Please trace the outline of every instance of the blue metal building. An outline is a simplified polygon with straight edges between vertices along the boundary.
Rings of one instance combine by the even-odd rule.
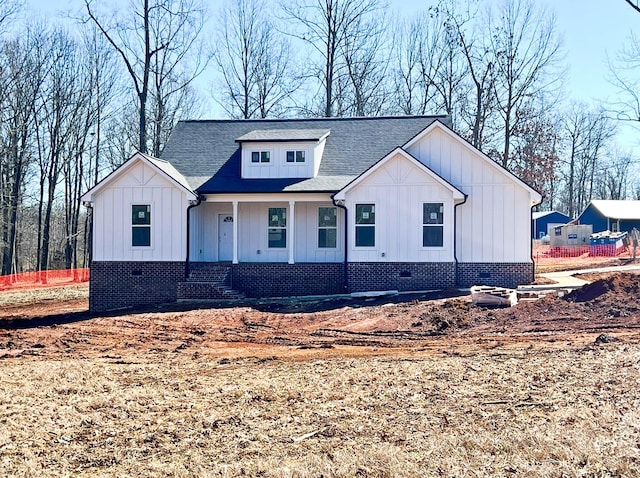
[[[556,226],[566,224],[571,221],[570,217],[557,211],[541,211],[541,212],[532,212],[532,237],[535,239],[539,239],[548,234],[551,229]]]
[[[592,224],[594,233],[608,230],[614,232],[628,232],[634,227],[640,229],[640,200],[592,200],[591,202],[579,216],[578,221],[579,224]]]

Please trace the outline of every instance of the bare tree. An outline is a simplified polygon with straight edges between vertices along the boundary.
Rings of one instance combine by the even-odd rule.
[[[167,62],[163,64],[161,70],[154,70],[163,78],[168,78],[171,71],[176,69],[178,64],[182,62],[200,31],[204,13],[197,0],[138,0],[140,3],[132,3],[131,11],[119,12],[121,16],[109,21],[95,11],[94,0],[85,0],[85,7],[89,20],[95,24],[121,58],[132,82],[138,101],[138,149],[143,152],[147,152],[147,106],[155,60],[157,69],[158,62],[163,63],[155,57],[163,55]],[[177,83],[188,84],[194,76],[184,78]],[[196,75],[200,71],[199,67],[192,75]]]
[[[318,113],[326,117],[335,116],[336,111],[342,107],[338,93],[344,91],[343,84],[339,86],[340,76],[345,74],[344,67],[344,59],[340,56],[349,36],[352,40],[358,37],[357,27],[364,25],[363,19],[372,19],[383,12],[384,4],[379,0],[327,0],[323,1],[307,0],[302,0],[295,4],[283,3],[282,7],[287,19],[297,22],[300,26],[300,30],[293,35],[307,43],[315,52],[321,60],[316,66],[317,77],[321,85],[321,94],[323,105]],[[362,42],[367,39],[360,37]],[[352,48],[356,46],[352,42]]]
[[[638,80],[638,70],[640,67],[640,40],[637,35],[632,33],[627,44],[618,52],[614,60],[609,60],[610,81],[618,90],[621,94],[622,100],[613,103],[610,107],[618,120],[635,122],[640,122],[640,80]]]
[[[391,72],[393,76],[393,108],[406,115],[419,114],[425,114],[430,101],[431,83],[425,83],[422,74],[421,59],[424,49],[422,44],[424,37],[430,30],[426,14],[422,12],[410,22],[403,22],[398,25],[394,38],[394,45]]]
[[[277,30],[273,19],[268,16],[265,2],[261,0],[229,0],[221,11],[219,22],[217,48],[214,58],[222,77],[221,94],[215,95],[229,116],[242,118],[267,117],[285,108],[285,103],[300,84],[301,76],[297,74],[291,58],[289,43]]]
[[[633,157],[629,152],[613,151],[605,160],[596,174],[596,196],[601,199],[622,200],[627,199],[629,195],[629,187],[630,183],[629,178],[631,167],[635,161]]]
[[[529,108],[530,97],[549,92],[562,76],[556,67],[560,58],[560,41],[556,32],[555,17],[542,8],[536,6],[529,0],[503,0],[497,16],[490,15],[491,44],[495,60],[496,98],[503,125],[503,145],[500,163],[507,168],[510,164],[510,156],[511,140],[520,118],[520,110]]]
[[[16,270],[16,245],[18,214],[33,158],[33,146],[34,116],[36,112],[36,101],[41,93],[48,56],[44,49],[44,37],[41,25],[32,25],[19,34],[16,38],[3,44],[0,52],[3,87],[0,91],[0,164],[0,245],[2,257],[2,276]]]
[[[47,73],[42,99],[41,117],[37,131],[39,150],[40,203],[38,236],[40,244],[38,269],[42,271],[49,269],[50,250],[53,209],[61,174],[70,168],[69,163],[75,159],[73,147],[78,137],[84,138],[88,128],[85,123],[90,120],[84,118],[83,109],[86,102],[88,89],[84,77],[77,44],[65,30],[58,29],[51,32],[49,53],[51,65]]]
[[[386,33],[385,25],[376,18],[359,17],[354,21],[350,34],[346,35],[341,50],[347,73],[351,95],[343,100],[344,108],[348,114],[358,116],[371,116],[379,115],[383,110],[388,94],[385,81],[390,58],[388,45],[389,39]]]
[[[3,0],[0,4],[0,33],[4,33],[6,31],[6,27],[10,24],[15,16],[23,9],[24,5],[24,0]]]
[[[438,46],[428,53],[432,56],[431,63],[433,68],[428,78],[437,92],[436,106],[437,111],[441,111],[453,117],[457,107],[463,82],[468,73],[461,51],[458,32],[452,20],[456,16],[455,5],[455,0],[442,1],[438,10],[438,15],[441,19],[441,27],[438,32],[439,36]]]
[[[462,56],[467,66],[465,80],[470,83],[466,97],[466,104],[462,105],[460,114],[461,120],[470,129],[470,141],[478,150],[483,150],[492,135],[489,131],[496,106],[495,101],[495,59],[493,55],[486,25],[471,22],[473,18],[478,16],[478,10],[468,11],[463,15],[452,12],[449,16],[448,23],[457,35]]]
[[[520,121],[518,127],[513,133],[518,142],[514,142],[512,151],[511,170],[527,183],[543,195],[543,201],[542,205],[550,210],[554,208],[557,195],[558,179],[558,169],[561,141],[558,126],[551,115],[546,114],[544,105],[539,105],[533,110],[525,113],[526,120]]]
[[[594,182],[597,170],[606,146],[615,134],[615,126],[609,118],[601,111],[591,109],[583,104],[574,104],[563,120],[563,132],[566,138],[567,150],[564,161],[564,169],[567,210],[570,217],[574,217],[594,196]]]
[[[638,0],[625,0],[633,9],[640,13],[640,4]]]

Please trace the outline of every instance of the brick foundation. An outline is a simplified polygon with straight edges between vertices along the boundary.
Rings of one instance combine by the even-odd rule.
[[[534,263],[458,263],[457,276],[457,282],[459,287],[470,287],[474,285],[483,285],[507,287],[513,288],[519,285],[530,283],[534,277]]]
[[[253,298],[337,294],[347,292],[394,290],[404,291],[442,289],[454,287],[469,287],[473,285],[488,285],[510,287],[528,283],[533,280],[534,263],[458,263],[456,276],[456,263],[349,263],[347,269],[349,290],[345,292],[344,263],[244,263],[231,265],[231,288]],[[177,300],[178,283],[184,282],[185,262],[93,262],[91,269],[90,294],[90,310],[99,311],[155,304]]]
[[[447,289],[455,286],[455,263],[348,263],[348,276],[349,292],[388,290],[411,291],[441,289]]]
[[[91,265],[91,271],[89,301],[90,310],[99,311],[156,304],[164,302],[176,301],[177,283],[184,280],[185,262],[108,262],[94,261]]]
[[[232,266],[232,275],[231,288],[240,292],[249,297],[255,298],[264,297],[278,297],[316,295],[324,295],[344,293],[344,263],[299,263],[295,264],[277,263],[241,263]]]

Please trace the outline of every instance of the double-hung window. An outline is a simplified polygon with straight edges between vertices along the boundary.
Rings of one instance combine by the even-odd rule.
[[[268,248],[286,248],[286,208],[268,208]]]
[[[146,247],[150,246],[151,234],[151,206],[147,204],[145,205],[132,205],[132,223],[131,221],[132,229],[132,246],[137,247]]]
[[[318,210],[318,248],[336,248],[337,244],[337,207],[320,207]]]
[[[290,150],[286,152],[286,162],[289,163],[301,163],[305,162],[305,152],[304,150],[300,150],[292,151],[294,150]]]
[[[270,161],[270,151],[252,151],[251,154],[251,162],[254,163],[269,163]]]
[[[423,247],[443,247],[443,219],[444,203],[423,203]]]
[[[355,247],[375,247],[375,204],[356,204],[355,227]]]

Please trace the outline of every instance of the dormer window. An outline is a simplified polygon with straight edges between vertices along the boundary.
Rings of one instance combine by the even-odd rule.
[[[251,162],[254,163],[269,163],[270,161],[270,152],[268,151],[252,151],[251,156]]]
[[[305,151],[303,150],[298,150],[294,151],[290,150],[286,152],[286,162],[289,163],[301,163],[305,162]]]
[[[253,130],[235,139],[240,145],[241,173],[242,179],[276,179],[313,178],[318,174],[327,138],[330,134],[330,130],[324,129],[281,129]]]

